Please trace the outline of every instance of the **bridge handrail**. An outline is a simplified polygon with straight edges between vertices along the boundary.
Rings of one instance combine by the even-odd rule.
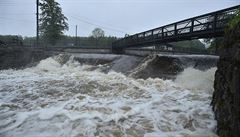
[[[232,7],[209,13],[179,21],[174,23],[169,24],[159,27],[142,32],[134,34],[116,41],[111,44],[115,47],[121,46],[125,44],[124,46],[141,43],[141,41],[143,41],[147,39],[155,39],[152,37],[156,36],[161,38],[162,39],[166,37],[179,35],[183,34],[188,33],[203,31],[212,29],[212,30],[216,31],[222,29],[226,24],[229,19],[229,17],[225,15],[233,15],[240,6],[240,5],[238,5]],[[188,30],[188,32],[182,33],[178,33],[182,31],[178,30]],[[178,28],[179,26],[177,25],[184,25],[185,22],[185,26],[183,27]],[[197,28],[198,28],[198,26],[200,30],[193,30]],[[207,22],[201,22],[201,20],[205,21]]]

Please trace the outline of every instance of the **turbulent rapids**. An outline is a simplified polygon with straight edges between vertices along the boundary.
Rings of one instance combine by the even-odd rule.
[[[111,70],[106,72],[103,68],[110,67],[106,65],[88,65],[80,63],[71,57],[64,59],[60,56],[54,56],[41,61],[38,65],[31,67],[17,70],[11,69],[0,71],[0,137],[93,137],[97,136],[102,137],[196,137],[208,136],[211,137],[215,136],[215,130],[216,124],[213,113],[210,106],[213,88],[214,75],[216,68],[212,68],[202,71],[190,67],[186,68],[172,80],[165,80],[158,78],[149,78],[143,79],[132,77],[138,69],[131,73],[125,74]]]

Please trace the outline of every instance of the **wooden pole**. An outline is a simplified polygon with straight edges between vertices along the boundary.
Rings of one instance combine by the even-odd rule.
[[[39,0],[36,0],[36,46],[39,46]]]
[[[75,45],[76,47],[78,43],[77,38],[77,26],[76,24],[75,36],[76,40],[75,38]]]

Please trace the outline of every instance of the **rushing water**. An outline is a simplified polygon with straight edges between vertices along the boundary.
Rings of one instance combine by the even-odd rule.
[[[190,68],[186,69],[175,81],[158,79],[135,79],[116,72],[102,73],[100,69],[92,70],[92,66],[82,65],[71,59],[62,66],[58,58],[49,58],[40,62],[37,66],[20,70],[6,70],[0,71],[0,137],[91,137],[95,136],[104,137],[139,137],[143,136],[150,137],[177,137],[184,136],[195,137],[216,136],[214,132],[216,124],[210,105],[213,88],[213,83],[215,68],[210,69],[204,72]]]

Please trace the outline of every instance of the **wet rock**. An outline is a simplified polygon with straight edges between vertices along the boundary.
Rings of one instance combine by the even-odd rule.
[[[160,78],[168,79],[172,78],[180,72],[183,71],[183,68],[181,63],[179,59],[171,57],[166,57],[162,56],[162,57],[155,55],[154,56],[150,56],[144,59],[140,65],[134,70],[133,71],[130,76],[134,77],[135,78],[141,78],[146,79],[150,77],[153,78],[161,77]]]
[[[146,79],[151,77],[152,78],[172,79],[175,79],[177,75],[181,72],[186,68],[190,67],[201,70],[206,70],[216,66],[216,65],[218,58],[217,56],[194,55],[151,55],[142,60],[142,62],[134,69],[130,75],[131,76],[135,78],[139,78]]]
[[[239,63],[240,57],[240,42],[239,44],[240,36],[240,23],[236,28],[236,29],[229,33],[231,34],[227,36],[226,35],[224,45],[220,52],[220,59],[218,63],[218,68],[215,75],[214,89],[215,89],[213,96],[212,101],[213,110],[215,114],[215,118],[217,121],[217,132],[220,137],[239,137],[240,133],[240,61]]]

